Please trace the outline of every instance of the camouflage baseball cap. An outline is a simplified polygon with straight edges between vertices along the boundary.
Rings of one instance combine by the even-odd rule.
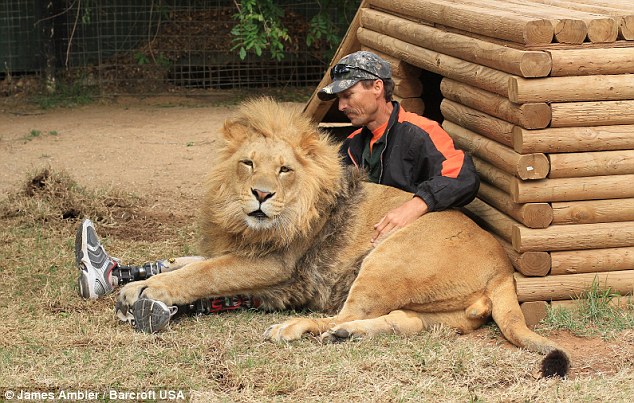
[[[333,82],[322,89],[318,92],[318,97],[323,101],[330,100],[336,98],[337,94],[348,89],[360,81],[371,79],[387,79],[391,78],[391,69],[390,64],[372,52],[364,51],[358,51],[342,58],[330,71],[330,75]]]

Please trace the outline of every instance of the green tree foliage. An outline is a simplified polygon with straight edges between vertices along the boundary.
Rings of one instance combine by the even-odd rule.
[[[233,41],[235,45],[232,50],[239,49],[239,55],[243,60],[249,51],[254,52],[257,56],[261,56],[264,50],[268,49],[273,59],[280,60],[284,58],[284,42],[290,40],[287,30],[283,25],[281,21],[283,14],[283,10],[272,0],[244,0],[236,4],[238,11],[234,16],[238,23],[231,32],[234,37]]]
[[[261,57],[267,49],[271,57],[279,61],[284,58],[287,51],[286,44],[291,43],[287,28],[283,25],[284,10],[279,1],[271,0],[244,0],[234,2],[238,11],[233,17],[237,23],[232,30],[233,44],[232,50],[237,50],[240,56],[244,60],[249,52]],[[341,40],[342,32],[353,17],[360,2],[359,0],[308,0],[314,2],[320,10],[310,20],[305,40],[307,47],[313,47],[319,43],[326,47],[324,56],[330,58]]]

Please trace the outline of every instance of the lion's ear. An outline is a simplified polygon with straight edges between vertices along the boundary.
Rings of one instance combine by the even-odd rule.
[[[225,141],[229,144],[238,145],[242,143],[247,137],[248,130],[244,123],[241,119],[234,118],[225,120],[224,125],[222,129],[222,133],[224,136]]]
[[[321,149],[323,146],[322,144],[323,142],[318,133],[314,132],[304,132],[301,136],[299,144],[300,149],[304,152],[306,156],[310,158],[314,158],[321,154]]]

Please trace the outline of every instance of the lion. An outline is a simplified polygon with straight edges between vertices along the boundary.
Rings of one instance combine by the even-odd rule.
[[[554,342],[528,329],[518,303],[510,260],[497,240],[458,210],[428,213],[409,225],[394,231],[372,244],[373,224],[413,195],[391,187],[365,182],[355,168],[342,166],[337,144],[300,111],[280,104],[268,98],[246,101],[239,109],[237,116],[226,121],[221,131],[224,141],[206,184],[207,190],[202,209],[201,248],[207,260],[191,263],[180,269],[128,284],[120,291],[117,304],[129,310],[141,297],[161,301],[168,305],[185,305],[202,298],[217,296],[249,295],[261,301],[260,308],[265,310],[306,309],[332,315],[320,319],[298,317],[270,327],[264,333],[265,339],[277,342],[297,340],[306,334],[317,335],[323,342],[390,333],[409,335],[442,324],[465,334],[478,328],[492,317],[505,337],[514,345],[545,354],[541,369],[543,376],[565,376],[569,367],[568,354]]]

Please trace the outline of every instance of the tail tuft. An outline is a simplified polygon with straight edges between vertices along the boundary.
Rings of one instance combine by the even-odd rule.
[[[570,366],[570,362],[569,358],[565,352],[561,350],[554,350],[549,352],[543,360],[541,366],[541,372],[543,377],[551,377],[558,376],[562,378],[566,376],[569,370]]]

